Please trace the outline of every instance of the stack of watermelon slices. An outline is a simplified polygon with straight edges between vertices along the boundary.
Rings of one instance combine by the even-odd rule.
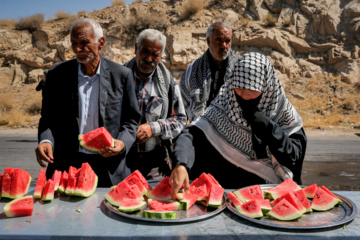
[[[293,220],[301,217],[305,213],[309,213],[313,211],[326,211],[331,209],[342,202],[339,198],[324,186],[318,188],[316,183],[303,189],[299,186],[291,179],[287,179],[275,187],[262,191],[260,185],[256,185],[241,189],[234,192],[229,192],[227,195],[231,202],[240,213],[251,218],[260,218],[266,215],[270,216],[275,219],[284,221]],[[313,198],[313,199],[310,205],[308,198]]]
[[[88,197],[92,195],[95,191],[97,186],[98,180],[97,176],[88,163],[83,163],[81,168],[77,169],[71,166],[70,166],[68,174],[66,171],[62,172],[57,170],[53,173],[52,179],[46,180],[46,171],[42,169],[40,170],[37,181],[34,193],[34,198],[40,199],[44,201],[50,201],[54,199],[55,192],[64,193],[67,195],[70,195],[84,197]]]

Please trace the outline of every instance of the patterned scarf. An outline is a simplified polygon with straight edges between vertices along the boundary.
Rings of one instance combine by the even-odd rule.
[[[170,83],[172,81],[174,81],[172,76],[170,72],[161,61],[159,61],[157,66],[153,75],[153,81],[158,91],[160,96],[163,100],[164,101],[162,111],[159,119],[163,119],[167,118],[168,110],[169,107],[168,94]],[[135,63],[135,57],[123,65],[131,69],[133,69]]]
[[[274,122],[289,136],[302,128],[302,119],[286,97],[280,82],[271,63],[264,55],[257,53],[249,53],[242,56],[235,65],[233,73],[220,90],[218,95],[208,108],[205,114],[200,117],[197,121],[192,123],[203,131],[209,141],[219,152],[223,157],[233,164],[257,175],[270,183],[279,183],[284,180],[293,176],[292,172],[278,162],[267,147],[268,157],[263,159],[256,159],[256,155],[253,152],[252,134],[251,127],[244,118],[242,111],[236,99],[234,88],[244,88],[262,92],[262,96],[257,107]]]
[[[210,54],[208,49],[200,58],[191,63],[188,67],[186,71],[182,76],[180,83],[181,92],[186,110],[187,110],[188,119],[191,121],[195,119],[205,112],[206,107],[207,103],[210,93],[212,80],[209,60]],[[230,49],[228,57],[228,62],[226,68],[226,72],[224,78],[225,80],[230,76],[234,66],[237,61],[238,61],[239,57],[237,54]]]

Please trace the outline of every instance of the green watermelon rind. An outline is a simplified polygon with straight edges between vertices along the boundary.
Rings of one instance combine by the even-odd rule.
[[[118,209],[122,212],[129,213],[133,212],[138,211],[146,205],[146,202],[144,201],[138,200],[139,204],[138,205],[134,205],[130,207],[122,207],[120,203],[120,205]]]
[[[100,149],[94,148],[86,145],[83,139],[83,135],[85,134],[79,134],[78,137],[79,143],[80,141],[80,146],[89,151],[94,152],[99,152]],[[114,148],[115,144],[115,141],[113,137],[112,142],[112,143],[110,147],[113,148]]]
[[[74,191],[73,195],[75,196],[84,197],[88,197],[92,195],[93,195],[96,190],[98,182],[98,177],[99,176],[95,175],[95,183],[92,189],[87,192],[77,189]]]
[[[9,211],[11,211],[10,209],[12,205],[17,203],[17,202],[27,198],[33,198],[33,196],[31,195],[27,195],[16,199],[14,199],[6,204],[4,207],[4,211],[6,216],[9,218],[16,217]]]
[[[342,203],[342,202],[335,194],[335,197],[331,195],[321,188],[318,188],[317,192],[316,192],[312,202],[311,204],[311,208],[316,211],[327,211],[331,209],[337,205]],[[317,195],[319,190],[324,192],[325,193],[327,198],[331,200],[328,200],[327,204],[318,204],[317,202],[316,195]]]
[[[290,203],[285,199],[282,200],[272,208],[273,209],[266,214],[278,220],[283,221],[289,221],[297,219],[301,217],[302,217],[303,214],[299,211]],[[276,212],[279,210],[279,205],[281,209],[282,204],[283,205],[287,205],[286,208],[287,212],[288,211],[290,210],[294,212],[291,214],[281,216],[281,215]]]
[[[252,214],[248,213],[243,210],[241,206],[235,206],[235,207],[239,213],[245,216],[252,218],[259,218],[263,217],[263,212],[260,210],[259,212]]]
[[[143,216],[144,218],[155,219],[177,219],[177,213],[174,211],[158,211],[144,210],[143,212]]]

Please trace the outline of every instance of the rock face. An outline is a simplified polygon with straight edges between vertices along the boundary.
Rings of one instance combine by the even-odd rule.
[[[70,43],[69,26],[74,19],[85,16],[95,19],[101,23],[106,39],[106,45],[101,55],[122,64],[134,57],[134,46],[138,32],[146,28],[155,28],[161,30],[167,37],[167,46],[162,60],[172,72],[175,78],[180,79],[183,72],[189,64],[203,54],[207,50],[206,31],[211,22],[222,21],[229,23],[233,29],[233,40],[232,47],[239,55],[251,51],[256,51],[267,55],[274,65],[283,83],[297,77],[311,77],[315,75],[331,73],[340,75],[348,81],[353,82],[358,82],[360,73],[360,2],[356,0],[233,0],[222,1],[206,0],[204,7],[197,10],[191,17],[183,18],[185,0],[162,1],[158,0],[108,8],[62,20],[55,19],[44,22],[40,29],[31,33],[26,30],[21,31],[4,28],[0,29],[0,59],[1,75],[0,86],[37,83],[42,77],[43,70],[70,59],[74,58]],[[268,21],[272,18],[272,24]]]

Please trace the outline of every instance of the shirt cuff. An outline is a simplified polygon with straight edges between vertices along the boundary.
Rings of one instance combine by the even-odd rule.
[[[161,135],[161,128],[159,123],[157,122],[149,122],[152,132],[152,136],[157,136]]]
[[[42,140],[38,145],[42,144],[40,143],[46,143],[44,142],[50,143],[53,147],[53,143],[49,140]]]

